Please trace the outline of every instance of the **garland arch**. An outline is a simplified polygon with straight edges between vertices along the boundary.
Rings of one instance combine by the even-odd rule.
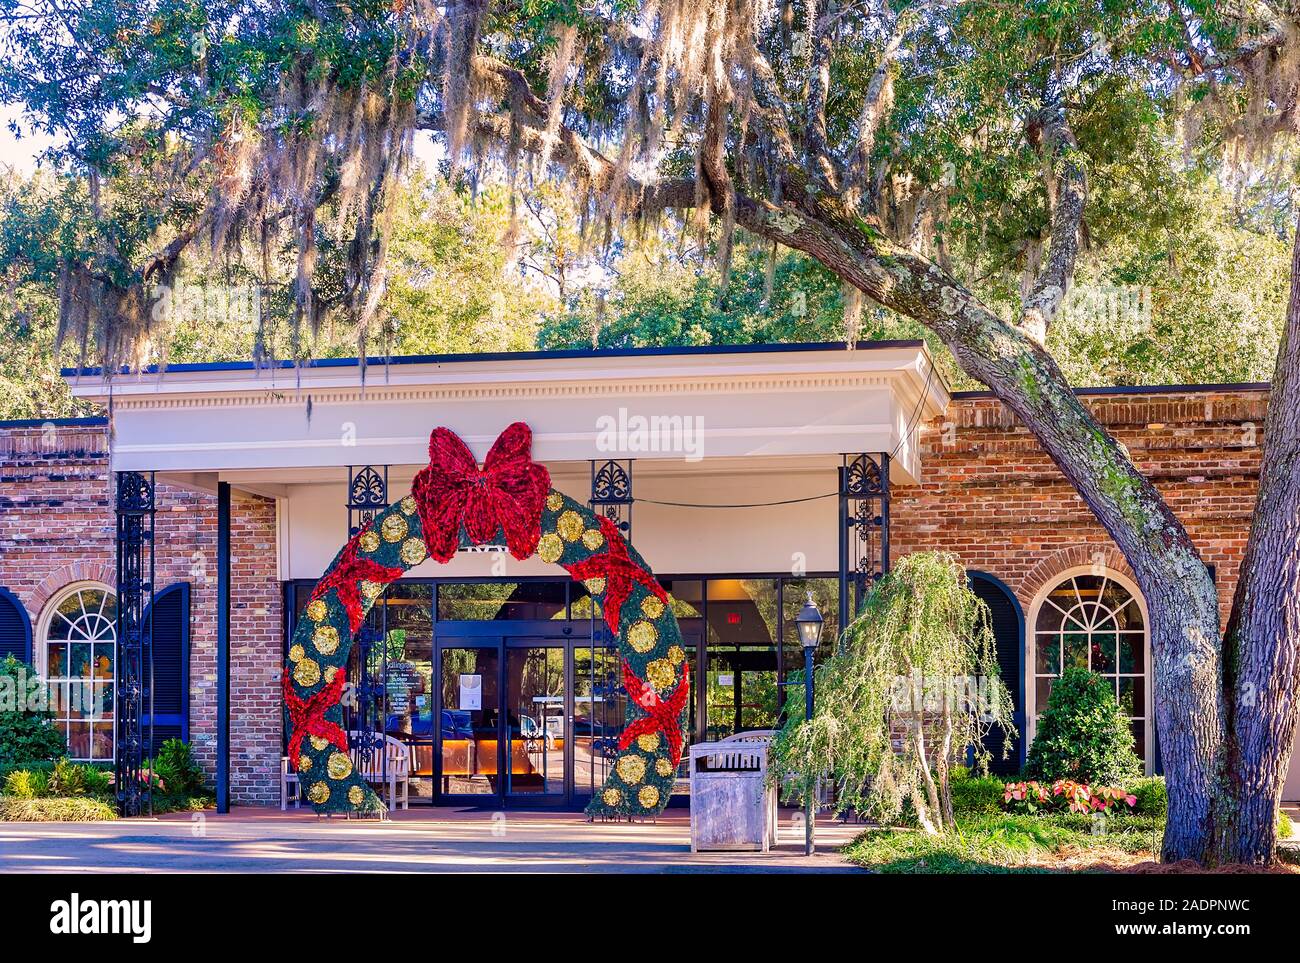
[[[318,813],[373,813],[385,811],[382,802],[354,769],[343,724],[342,695],[353,637],[385,586],[430,557],[445,564],[463,547],[485,544],[501,535],[512,557],[522,560],[534,555],[567,570],[597,601],[617,645],[628,708],[618,753],[605,784],[585,810],[592,817],[657,816],[666,806],[684,746],[690,667],[668,595],[612,522],[551,487],[547,469],[531,460],[531,430],[519,421],[504,429],[480,467],[463,441],[447,428],[435,428],[430,438],[430,464],[416,476],[410,494],[388,506],[346,543],[318,583],[292,638],[282,682],[290,738],[288,753],[308,799]]]

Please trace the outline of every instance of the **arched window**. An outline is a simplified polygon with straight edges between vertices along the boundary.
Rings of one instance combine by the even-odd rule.
[[[1086,567],[1065,573],[1038,595],[1030,611],[1033,636],[1027,667],[1026,706],[1029,736],[1032,740],[1038,714],[1046,707],[1053,681],[1065,668],[1080,667],[1099,673],[1114,685],[1117,701],[1130,722],[1135,741],[1135,750],[1150,772],[1152,752],[1149,674],[1150,654],[1144,603],[1135,585],[1117,572]]]
[[[107,587],[96,583],[81,583],[64,588],[47,606],[42,620],[38,651],[38,669],[51,685],[56,724],[61,727],[67,740],[69,758],[81,761],[111,761],[114,756],[114,672],[116,653],[116,598]]]

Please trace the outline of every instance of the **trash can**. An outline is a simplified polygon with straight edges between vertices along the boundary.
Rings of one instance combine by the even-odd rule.
[[[771,789],[767,785],[767,747],[765,742],[719,742],[697,744],[690,746],[691,851],[769,851],[773,821]]]

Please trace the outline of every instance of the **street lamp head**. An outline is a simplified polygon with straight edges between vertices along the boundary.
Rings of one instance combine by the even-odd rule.
[[[809,592],[805,603],[795,619],[801,644],[806,649],[815,648],[819,643],[824,625],[824,620],[817,606],[813,600],[812,593]]]

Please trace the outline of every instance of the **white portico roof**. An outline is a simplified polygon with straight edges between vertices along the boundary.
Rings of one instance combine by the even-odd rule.
[[[461,436],[481,461],[500,430],[513,421],[526,421],[534,431],[533,458],[551,465],[630,457],[698,470],[727,458],[782,464],[809,460],[827,464],[843,452],[893,452],[895,481],[905,483],[919,477],[916,428],[945,409],[949,390],[922,341],[864,343],[853,350],[831,344],[556,352],[401,358],[369,366],[364,386],[356,359],[322,361],[298,369],[237,364],[185,365],[105,381],[99,372],[64,372],[75,396],[104,404],[113,410],[112,469],[153,471],[206,488],[219,478],[255,490],[319,479],[322,469],[368,464],[417,467],[426,464],[429,433],[443,424]]]

